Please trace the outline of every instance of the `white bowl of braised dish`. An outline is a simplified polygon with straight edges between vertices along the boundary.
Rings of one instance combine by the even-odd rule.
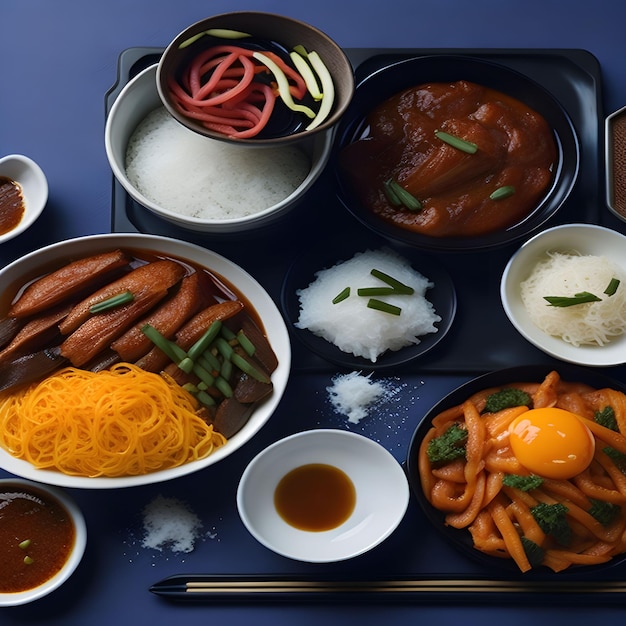
[[[544,352],[561,360],[583,365],[602,367],[619,365],[626,362],[626,237],[618,232],[601,226],[588,224],[568,224],[547,229],[527,241],[510,259],[504,271],[501,282],[501,300],[507,317],[524,338]]]
[[[256,280],[231,261],[202,247],[169,238],[137,234],[94,235],[61,242],[29,254],[0,270],[0,280],[11,287],[2,303],[0,369],[0,467],[15,475],[61,486],[87,488],[112,488],[141,485],[171,479],[208,467],[233,453],[259,431],[272,415],[286,387],[290,369],[291,352],[287,329],[272,299]]]
[[[86,546],[87,534],[85,520],[74,500],[61,490],[18,478],[0,479],[0,506],[2,521],[0,525],[1,544],[0,606],[14,606],[32,602],[50,593],[62,585],[74,572],[81,560]]]
[[[408,482],[401,466],[391,454],[379,444],[361,435],[347,431],[328,429],[320,429],[296,433],[272,444],[253,459],[244,471],[237,492],[237,503],[240,516],[247,529],[261,544],[279,554],[295,560],[320,563],[346,560],[367,552],[379,544],[393,532],[404,516],[409,500]]]
[[[443,54],[408,58],[378,69],[358,83],[351,103],[338,126],[333,161],[340,201],[361,222],[382,236],[419,248],[437,251],[472,251],[499,247],[528,236],[558,212],[571,193],[579,171],[579,140],[568,113],[551,93],[527,76],[504,65],[473,57]]]

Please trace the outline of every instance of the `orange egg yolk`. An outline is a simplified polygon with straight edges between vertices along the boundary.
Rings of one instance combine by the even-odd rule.
[[[546,478],[559,479],[572,478],[586,469],[592,461],[595,449],[595,441],[591,432],[579,417],[568,411],[556,408],[540,408],[526,411],[512,422],[509,428],[509,438],[512,451],[522,466],[532,473]]]

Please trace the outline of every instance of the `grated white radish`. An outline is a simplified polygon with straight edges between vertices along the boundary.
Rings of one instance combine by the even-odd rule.
[[[434,286],[428,279],[413,269],[408,261],[388,248],[357,253],[350,259],[318,272],[314,281],[307,287],[297,292],[300,302],[299,318],[295,327],[307,329],[337,346],[341,350],[376,362],[379,356],[388,350],[395,351],[412,344],[418,344],[422,335],[438,332],[435,324],[442,320],[425,296],[426,291]],[[414,295],[397,294],[378,298],[402,309],[399,316],[376,310],[367,307],[368,298],[357,295],[357,288],[387,286],[384,282],[371,275],[371,269],[377,269],[414,289]],[[351,287],[351,295],[340,303],[333,304],[333,299],[346,287]]]
[[[180,552],[187,553],[193,551],[195,542],[199,536],[202,525],[201,519],[183,503],[175,498],[167,498],[159,495],[144,508],[144,518],[143,522],[145,535],[142,542],[143,547],[162,551],[165,546],[173,552]]]
[[[307,176],[310,169],[309,158],[298,148],[293,146],[246,149],[201,137],[181,125],[161,106],[146,116],[131,135],[126,154],[126,174],[129,180],[143,196],[165,209],[194,218],[219,220],[240,218],[261,212],[286,199],[297,189]]]
[[[385,393],[385,387],[379,382],[371,380],[372,373],[364,375],[356,371],[333,377],[332,384],[327,389],[331,403],[337,412],[348,417],[348,422],[356,424],[368,415],[368,407]]]
[[[605,345],[613,338],[623,334],[626,328],[626,273],[605,257],[572,253],[550,252],[546,258],[538,262],[527,279],[522,282],[520,286],[522,301],[533,323],[545,333],[558,337],[575,346],[588,345]],[[571,297],[586,290],[602,299],[598,302],[585,303],[567,307],[550,306],[544,296],[558,296]],[[613,277],[621,281],[616,293],[609,297],[603,293]]]

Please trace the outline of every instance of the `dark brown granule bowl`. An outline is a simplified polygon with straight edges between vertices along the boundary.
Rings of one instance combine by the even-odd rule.
[[[610,211],[619,219],[626,222],[626,106],[607,116],[605,128],[606,192],[607,205]]]

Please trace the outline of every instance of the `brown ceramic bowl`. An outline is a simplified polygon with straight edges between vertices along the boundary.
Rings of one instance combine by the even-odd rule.
[[[157,87],[163,103],[173,117],[189,129],[206,137],[246,145],[272,145],[285,144],[304,139],[311,135],[328,130],[336,124],[351,101],[354,89],[354,75],[351,63],[341,48],[325,34],[314,27],[295,19],[268,13],[243,11],[217,15],[201,20],[182,31],[169,45],[162,56],[157,69]],[[251,138],[233,138],[207,128],[200,122],[184,114],[176,107],[168,85],[170,77],[178,78],[191,59],[215,44],[245,46],[260,51],[272,50],[280,53],[284,57],[297,46],[303,46],[308,53],[316,51],[331,75],[334,88],[334,99],[331,111],[324,121],[310,131],[305,129],[310,120],[301,114],[295,116],[288,108],[277,102],[268,124],[258,136]],[[205,33],[216,29],[224,29],[246,33],[251,36],[241,39],[224,39]],[[317,110],[319,104],[310,102],[311,109]]]

